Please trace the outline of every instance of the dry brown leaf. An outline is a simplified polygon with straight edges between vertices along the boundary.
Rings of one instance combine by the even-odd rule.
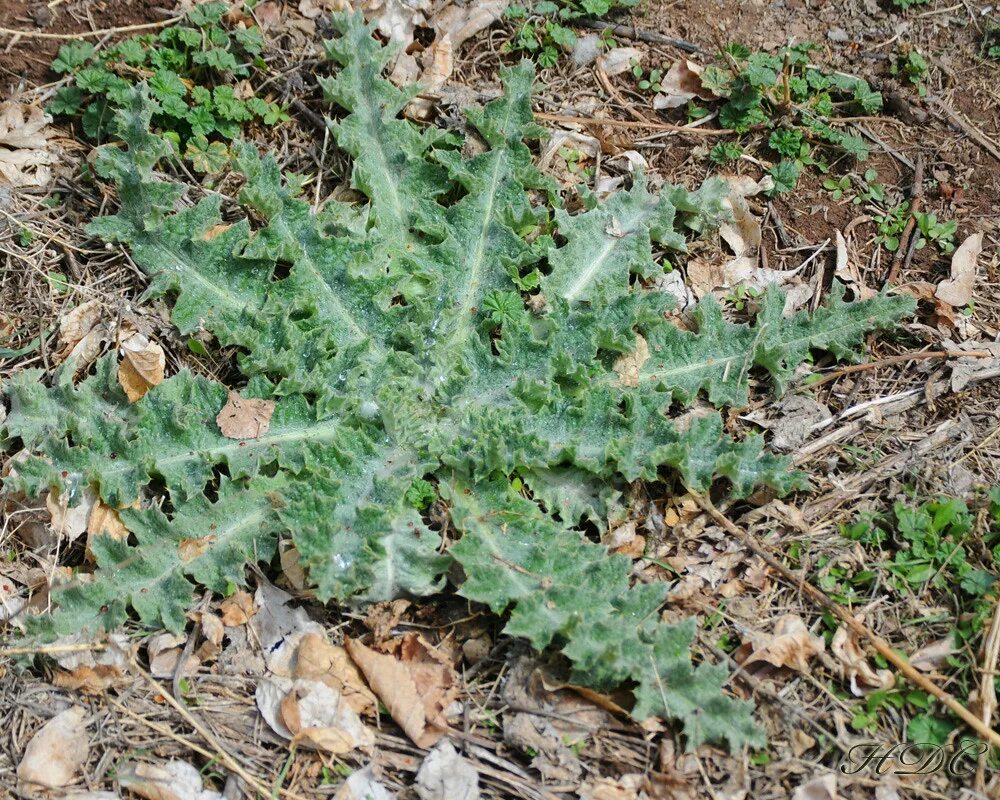
[[[393,795],[380,783],[376,780],[372,766],[369,765],[363,769],[353,772],[341,786],[332,800],[393,800]]]
[[[338,691],[354,711],[360,714],[374,708],[378,700],[368,687],[356,664],[352,661],[345,648],[329,643],[323,635],[311,632],[301,638],[295,655],[292,673],[294,678],[316,680],[325,684]]]
[[[805,673],[809,668],[809,659],[823,652],[825,648],[825,643],[822,637],[812,635],[803,621],[798,615],[788,614],[779,618],[775,624],[773,634],[753,634],[750,642],[739,649],[747,648],[748,652],[742,663],[743,668],[747,669],[757,665],[764,669],[769,665],[776,668],[788,668]]]
[[[81,665],[70,671],[56,671],[52,680],[53,685],[57,687],[81,692],[86,695],[96,695],[101,694],[111,688],[117,688],[123,686],[126,681],[126,675],[120,666],[115,664],[98,664],[93,666]]]
[[[368,610],[363,623],[373,634],[373,642],[377,646],[390,639],[393,635],[393,630],[399,623],[412,604],[406,599],[398,599],[393,601],[376,603]]]
[[[227,627],[234,627],[246,624],[256,611],[252,596],[244,590],[238,590],[220,604],[223,625]]]
[[[955,308],[960,308],[969,304],[972,298],[976,275],[977,260],[982,250],[983,232],[978,232],[969,236],[954,252],[951,263],[950,278],[942,281],[938,285],[935,293],[935,297]]]
[[[139,763],[126,764],[119,768],[117,779],[120,785],[146,800],[221,800],[221,794],[204,789],[202,777],[198,769],[185,761],[172,760],[158,765]]]
[[[844,677],[849,680],[852,693],[859,697],[880,690],[891,689],[895,682],[893,674],[889,669],[875,670],[870,664],[858,641],[856,634],[844,625],[840,625],[834,634],[831,644],[831,653],[839,661],[844,672]]]
[[[711,99],[714,95],[703,88],[700,76],[703,69],[698,63],[683,59],[675,62],[663,76],[660,82],[661,90],[653,99],[653,108],[659,110],[677,108],[684,105],[689,101],[697,97],[704,99]]]
[[[255,439],[264,435],[268,430],[275,405],[274,400],[252,399],[244,399],[236,392],[231,390],[226,404],[215,419],[224,437],[236,439]]]
[[[50,140],[55,132],[48,126],[52,119],[37,106],[29,106],[13,101],[0,102],[0,183],[6,183],[14,187],[45,186],[51,179],[50,165],[54,159],[50,149]]]
[[[375,741],[374,733],[364,725],[352,707],[340,693],[320,681],[295,681],[281,702],[280,711],[282,721],[292,735],[292,743],[308,747],[335,755],[341,755],[362,747],[371,747]]]
[[[89,745],[87,730],[87,711],[81,706],[74,706],[57,714],[42,726],[29,741],[17,770],[17,777],[22,784],[29,787],[59,788],[68,785],[88,757]]]
[[[85,368],[95,358],[107,333],[106,325],[100,324],[102,313],[99,301],[90,299],[60,317],[58,339],[59,348],[54,355],[53,359],[58,365],[72,356],[80,360],[79,368]],[[90,339],[84,346],[80,346],[82,341],[90,335]],[[92,350],[94,355],[87,358]],[[95,335],[91,335],[95,330],[99,332]]]
[[[130,402],[135,402],[144,396],[149,389],[163,381],[165,369],[165,354],[161,346],[151,341],[143,334],[136,332],[120,343],[122,359],[119,364],[118,379]]]
[[[164,633],[153,636],[148,640],[147,647],[150,673],[156,678],[171,678],[175,674],[183,652],[183,647],[187,640],[185,636],[168,633]],[[196,673],[200,665],[199,659],[193,654],[188,654],[181,671],[181,675],[192,675]]]
[[[835,230],[836,256],[835,276],[853,289],[857,300],[867,300],[878,294],[875,290],[865,285],[856,263],[850,259],[847,241],[840,230]]]
[[[953,635],[949,634],[948,636],[923,646],[913,653],[909,660],[912,667],[924,672],[931,672],[946,665],[948,657],[958,652],[959,648],[955,646]]]
[[[397,641],[397,654],[379,653],[354,639],[345,638],[345,648],[359,668],[377,697],[384,703],[392,717],[418,747],[428,748],[434,745],[448,729],[444,711],[459,695],[458,678],[451,663],[417,634],[409,633]]]

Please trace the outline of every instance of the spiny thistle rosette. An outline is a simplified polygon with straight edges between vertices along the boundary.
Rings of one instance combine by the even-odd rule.
[[[186,204],[184,187],[155,171],[172,153],[169,143],[148,130],[154,104],[140,92],[118,121],[124,147],[102,147],[98,169],[117,184],[121,211],[91,223],[91,232],[125,244],[151,281],[148,295],[172,298],[172,322],[183,335],[210,332],[220,346],[238,351],[244,396],[276,400],[269,429],[257,439],[227,439],[216,424],[228,387],[182,370],[131,405],[116,382],[113,356],[76,386],[66,370],[46,389],[37,370],[22,373],[6,387],[12,403],[5,434],[36,455],[17,465],[16,487],[35,495],[54,488],[72,504],[88,485],[116,509],[132,534],[130,542],[96,536],[93,579],[56,591],[57,610],[35,622],[47,636],[119,626],[132,608],[144,624],[181,630],[197,583],[218,592],[245,581],[245,563],[272,558],[279,535],[290,534],[320,600],[369,601],[439,592],[453,562],[461,566],[460,595],[510,615],[506,630],[540,649],[556,644],[574,666],[573,680],[602,690],[634,684],[636,718],[657,715],[681,721],[690,747],[711,739],[738,747],[763,741],[749,705],[724,693],[725,668],[690,661],[695,622],[662,623],[665,584],[629,586],[630,560],[589,541],[578,529],[583,519],[602,526],[619,491],[634,479],[652,481],[671,471],[697,491],[724,477],[737,498],[764,484],[784,493],[802,481],[785,460],[765,453],[759,436],[737,441],[725,436],[718,412],[672,421],[666,413],[704,396],[716,407],[746,405],[750,369],[768,374],[780,391],[813,348],[855,360],[866,331],[890,326],[911,309],[909,300],[886,296],[847,305],[839,285],[816,313],[783,318],[780,293],[767,292],[753,325],[729,324],[711,299],[695,311],[696,332],[681,330],[664,318],[672,298],[647,284],[664,269],[652,258],[652,244],[683,252],[686,235],[711,227],[723,216],[724,183],[711,180],[695,193],[674,186],[652,195],[643,180],[583,214],[548,213],[553,188],[534,166],[526,141],[541,136],[530,109],[533,69],[526,63],[505,72],[503,97],[466,115],[482,152],[466,156],[460,136],[397,118],[411,96],[380,77],[388,55],[358,18],[346,17],[327,51],[340,69],[322,88],[347,115],[330,125],[338,145],[353,158],[352,185],[368,202],[354,205],[329,201],[316,213],[270,159],[246,145],[236,147],[233,168],[246,179],[238,198],[246,217],[224,225],[217,194]],[[428,493],[441,500],[450,520],[443,533],[419,511]],[[614,364],[640,347],[650,353],[624,381]]]

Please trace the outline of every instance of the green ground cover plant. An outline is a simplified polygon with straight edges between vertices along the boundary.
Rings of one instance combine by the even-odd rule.
[[[115,119],[120,143],[100,148],[96,171],[116,186],[121,210],[90,223],[90,233],[125,246],[150,279],[147,297],[167,297],[178,332],[236,352],[240,397],[254,419],[255,433],[226,436],[218,420],[233,388],[182,369],[130,405],[116,380],[113,355],[77,384],[70,363],[46,387],[37,369],[13,378],[3,440],[35,455],[19,463],[10,487],[35,496],[49,489],[72,507],[88,488],[117,510],[132,535],[127,541],[95,536],[96,572],[55,592],[55,612],[35,619],[33,632],[44,637],[116,627],[131,618],[146,626],[181,630],[197,584],[223,594],[245,581],[245,563],[271,559],[279,536],[290,535],[318,599],[352,603],[439,593],[452,575],[462,596],[507,616],[506,632],[542,649],[555,646],[572,665],[572,680],[603,690],[632,686],[635,717],[660,716],[681,723],[689,747],[713,740],[738,748],[764,742],[749,705],[726,694],[724,667],[691,661],[695,621],[660,621],[667,584],[630,584],[631,562],[591,540],[633,481],[678,481],[696,492],[716,487],[739,499],[762,485],[784,494],[806,481],[756,435],[738,439],[726,434],[720,409],[747,406],[752,381],[767,381],[779,395],[815,350],[856,361],[868,331],[890,328],[914,306],[908,298],[885,295],[849,304],[839,283],[816,311],[785,316],[780,292],[764,293],[752,322],[731,323],[711,298],[697,306],[690,330],[676,327],[665,316],[673,301],[652,280],[665,268],[652,258],[653,246],[677,252],[723,219],[727,184],[711,179],[694,192],[674,185],[653,194],[642,177],[607,201],[574,215],[560,208],[553,183],[535,169],[530,144],[543,135],[530,110],[533,70],[528,62],[505,72],[502,98],[467,112],[470,133],[484,144],[468,156],[460,135],[398,118],[414,91],[399,90],[381,76],[389,55],[358,17],[335,17],[341,35],[326,44],[336,72],[320,82],[338,117],[329,126],[338,146],[352,157],[351,184],[364,202],[329,201],[317,210],[299,194],[304,182],[246,143],[234,143],[226,168],[243,182],[234,207],[212,192],[196,202],[158,167],[176,157],[175,147],[153,125],[160,108],[144,86],[131,93]],[[707,408],[684,414],[699,398]]]
[[[706,67],[701,76],[702,84],[723,99],[718,111],[720,125],[742,135],[753,132],[766,134],[767,149],[779,159],[770,171],[775,183],[774,194],[793,190],[804,168],[809,165],[827,173],[832,160],[846,158],[863,162],[870,153],[863,140],[837,124],[837,118],[854,114],[875,114],[882,108],[882,97],[863,79],[819,68],[809,62],[816,44],[804,43],[781,49],[778,53],[754,52],[742,45],[728,44],[713,64]],[[717,164],[735,160],[742,151],[738,142],[721,142],[712,150],[711,157]],[[695,106],[695,116],[705,115],[706,109]]]
[[[71,79],[57,90],[47,109],[55,115],[79,119],[84,135],[99,142],[111,135],[116,112],[129,104],[135,85],[144,82],[150,94],[153,126],[186,150],[197,170],[214,172],[225,158],[225,142],[237,137],[245,124],[255,119],[270,126],[287,117],[280,105],[257,96],[243,96],[234,88],[238,80],[250,77],[263,49],[263,38],[258,28],[224,27],[223,17],[228,8],[226,3],[212,2],[193,7],[182,23],[165,28],[159,33],[131,37],[99,51],[85,41],[72,41],[61,47],[51,69]]]
[[[514,36],[506,45],[507,51],[521,53],[532,59],[541,67],[546,68],[556,64],[561,54],[572,49],[577,39],[571,23],[582,18],[604,18],[616,10],[636,7],[640,0],[540,0],[533,3],[517,2],[508,7],[505,16],[517,23],[517,29]]]

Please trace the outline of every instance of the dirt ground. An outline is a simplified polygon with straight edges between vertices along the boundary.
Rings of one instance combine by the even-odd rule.
[[[840,535],[840,527],[908,495],[970,497],[974,486],[1000,486],[1000,369],[957,382],[948,359],[899,355],[984,347],[1000,338],[1000,88],[1000,61],[981,57],[982,36],[998,16],[982,3],[935,0],[901,15],[879,0],[645,0],[619,20],[618,43],[642,50],[645,64],[666,68],[682,57],[705,63],[728,40],[772,52],[791,40],[818,42],[815,62],[866,79],[888,99],[888,112],[856,120],[871,148],[869,166],[899,199],[912,195],[916,165],[922,163],[924,209],[958,222],[956,243],[982,232],[984,241],[971,315],[948,314],[926,290],[949,276],[950,259],[932,246],[917,250],[895,278],[920,301],[916,316],[893,336],[872,336],[868,368],[836,372],[810,395],[829,410],[832,421],[790,450],[796,465],[810,475],[809,489],[778,501],[762,496],[723,510],[742,530],[782,548],[794,543],[803,574],[814,574],[817,565],[859,564],[864,554]],[[887,705],[875,725],[863,733],[850,725],[867,701],[848,691],[843,668],[825,651],[805,670],[749,674],[723,640],[744,643],[785,615],[798,615],[814,633],[824,625],[824,611],[683,496],[649,496],[649,509],[675,522],[636,571],[677,579],[666,615],[700,617],[698,656],[730,662],[732,693],[754,700],[770,741],[766,753],[732,753],[707,745],[685,754],[681,738],[655,724],[644,727],[546,683],[559,666],[532,661],[525,646],[499,635],[503,621],[456,598],[377,609],[367,616],[298,599],[335,639],[380,625],[423,632],[461,663],[464,712],[454,742],[478,771],[483,797],[512,798],[814,799],[1000,798],[1000,777],[987,767],[978,774],[849,775],[840,769],[854,747],[875,741],[887,747],[905,740],[906,713]],[[127,680],[88,694],[64,687],[67,667],[42,653],[29,663],[9,649],[0,662],[0,797],[34,797],[18,786],[16,771],[30,738],[68,696],[87,705],[91,751],[72,788],[132,797],[117,780],[117,765],[137,759],[160,765],[175,758],[195,765],[208,786],[233,799],[248,789],[247,774],[277,797],[338,797],[338,778],[371,762],[386,786],[406,799],[425,753],[383,714],[371,757],[334,757],[289,749],[257,715],[254,696],[261,655],[243,632],[243,641],[227,638],[220,658],[192,676],[196,699],[177,702],[169,679],[153,679],[144,641],[130,644],[137,661]],[[114,315],[137,314],[167,349],[168,372],[186,365],[200,374],[225,375],[231,354],[195,355],[171,328],[160,304],[138,305],[145,280],[123,252],[84,235],[81,226],[115,201],[106,188],[78,176],[90,148],[63,130],[64,163],[50,189],[0,194],[2,217],[45,231],[48,238],[25,243],[0,219],[0,338],[18,348],[84,300],[98,298]],[[607,77],[567,56],[540,76],[536,112],[591,119],[570,127],[607,142],[609,167],[623,151],[638,152],[656,179],[695,186],[718,169],[709,159],[711,136],[654,127],[686,124],[684,109],[656,113],[629,73]],[[791,194],[751,203],[763,222],[761,261],[772,269],[802,269],[796,281],[829,288],[838,264],[837,236],[842,233],[860,284],[879,290],[896,262],[879,244],[869,209],[834,199],[810,171]],[[269,38],[277,97],[290,102],[292,120],[277,131],[255,130],[259,145],[278,153],[285,166],[307,172],[322,156],[314,121],[322,111],[309,69],[295,68],[296,60],[317,58],[321,19],[276,29]],[[172,0],[0,0],[0,27],[60,34],[161,22],[175,13]],[[953,609],[941,597],[900,599],[874,591],[855,609],[874,632],[906,654],[945,636]],[[0,36],[0,86],[4,96],[46,101],[57,78],[48,67],[63,40]],[[502,19],[462,48],[450,84],[459,103],[495,92],[499,67],[516,59],[503,50],[517,23]],[[0,574],[26,584],[55,563],[34,557],[15,513],[3,527],[11,566]],[[583,743],[542,752],[513,745],[509,730],[521,716],[564,735],[584,730]],[[888,69],[901,44],[922,51],[930,65],[924,98]],[[781,414],[768,399],[729,417],[730,430],[746,434]],[[50,367],[45,346],[29,354],[0,359],[0,382],[21,369]],[[978,686],[954,685],[946,676],[936,675],[959,700],[976,708]],[[644,39],[642,33],[684,39],[703,54]],[[487,648],[485,658],[462,661],[462,644],[473,639]],[[751,158],[728,168],[759,180],[763,170]],[[72,290],[53,291],[51,274],[64,275]],[[61,195],[58,207],[42,203],[47,190]],[[301,19],[296,3],[287,3],[285,19]],[[647,130],[613,124],[654,120]],[[208,596],[202,608],[218,610],[220,602]],[[438,113],[453,114],[446,97]]]

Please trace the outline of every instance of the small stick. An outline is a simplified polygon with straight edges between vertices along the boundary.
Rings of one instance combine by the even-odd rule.
[[[12,29],[0,27],[0,35],[5,35],[26,38],[63,40],[71,40],[92,37],[99,37],[141,30],[161,28],[168,26],[183,19],[183,16],[175,16],[158,22],[138,24],[120,27],[61,34],[44,32]]]
[[[807,595],[813,602],[832,613],[856,634],[869,640],[880,655],[896,667],[903,676],[924,691],[934,696],[958,716],[985,741],[995,746],[1000,746],[1000,735],[966,708],[954,697],[918,671],[893,649],[891,645],[855,618],[853,614],[806,580],[804,575],[797,575],[780,561],[749,532],[737,526],[719,511],[707,496],[693,493],[694,498],[701,508],[729,533],[738,538],[742,543],[759,556],[787,582],[793,587]]]
[[[923,185],[924,159],[922,154],[918,154],[914,171],[914,178],[910,193],[912,198],[909,217],[899,240],[899,245],[897,249],[885,281],[886,285],[895,284],[899,278],[899,274],[904,262],[904,258],[909,262],[908,256],[910,241],[916,222],[916,214],[921,208],[923,197]],[[913,236],[913,243],[917,238]]]
[[[701,54],[709,54],[704,49],[695,44],[682,39],[670,37],[659,33],[643,30],[636,27],[618,24],[609,24],[600,20],[592,19],[582,19],[573,21],[573,26],[587,29],[603,31],[607,30],[617,36],[635,41],[641,41],[654,44],[668,45],[686,52]]]
[[[888,357],[880,360],[847,366],[827,375],[816,381],[809,383],[807,387],[816,387],[837,379],[845,375],[906,362],[913,360],[934,359],[938,358],[947,359],[966,357],[979,358],[989,358],[995,354],[985,350],[958,351],[950,350],[941,350],[939,351],[924,351]]]
[[[648,129],[681,133],[715,136],[720,135],[727,135],[733,133],[733,129],[707,129],[694,127],[652,122],[626,121],[613,119],[550,114],[541,112],[535,112],[534,116],[541,120],[572,124],[589,125],[606,125],[612,127],[639,129]]]
[[[995,606],[991,624],[983,644],[984,656],[981,677],[979,702],[981,709],[981,717],[984,724],[990,726],[993,714],[997,706],[997,698],[995,688],[995,679],[998,660],[1000,656],[1000,601]],[[975,788],[978,793],[985,794],[985,773],[988,750],[979,755],[975,780]]]

